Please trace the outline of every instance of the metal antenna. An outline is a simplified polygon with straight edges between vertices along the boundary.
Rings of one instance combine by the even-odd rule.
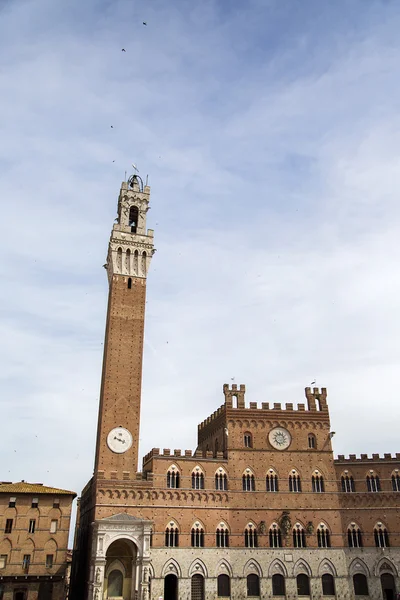
[[[127,176],[127,172],[125,169],[125,176],[124,181],[126,181]]]
[[[144,185],[148,186],[148,175],[146,175],[146,184]]]

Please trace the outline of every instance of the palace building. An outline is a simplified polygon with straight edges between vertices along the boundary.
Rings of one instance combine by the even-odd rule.
[[[151,191],[136,174],[122,184],[118,201],[118,218],[112,229],[106,266],[109,283],[109,296],[94,471],[79,500],[71,581],[70,600],[149,600],[280,599],[366,599],[393,600],[400,591],[400,534],[399,517],[400,495],[400,455],[333,457],[332,436],[326,389],[305,388],[305,403],[291,404],[246,402],[244,385],[223,385],[223,404],[199,425],[196,451],[153,448],[144,458],[141,472],[137,472],[146,287],[146,280],[154,250],[152,230],[145,229]]]

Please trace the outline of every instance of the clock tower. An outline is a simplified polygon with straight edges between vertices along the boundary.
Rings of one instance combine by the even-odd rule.
[[[94,475],[100,479],[125,479],[134,478],[137,472],[141,393],[142,367],[147,274],[154,251],[153,240],[153,230],[146,230],[146,216],[149,209],[150,187],[143,184],[141,178],[135,174],[128,181],[122,183],[118,200],[118,215],[111,231],[106,265],[109,284],[109,295],[105,338]]]

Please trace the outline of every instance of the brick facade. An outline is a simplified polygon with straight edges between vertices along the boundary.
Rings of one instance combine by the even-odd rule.
[[[68,568],[67,551],[72,503],[76,493],[24,482],[16,483],[2,482],[0,488],[0,600],[65,600],[67,591],[66,573]]]
[[[112,231],[107,266],[110,288],[95,470],[80,499],[72,579],[72,600],[101,600],[117,596],[129,600],[178,600],[212,600],[219,597],[298,598],[366,598],[392,600],[400,589],[398,568],[400,564],[398,514],[400,499],[400,456],[334,458],[326,389],[305,388],[306,403],[292,404],[246,403],[245,386],[223,385],[224,404],[198,426],[198,443],[196,451],[155,448],[144,457],[141,472],[136,472],[138,439],[146,277],[149,258],[153,252],[153,233],[144,229],[150,192],[137,177],[122,185],[119,201],[119,218]],[[146,252],[145,269],[139,270],[141,252]],[[131,260],[136,251],[139,255],[139,263]],[[139,215],[133,226],[129,215]]]

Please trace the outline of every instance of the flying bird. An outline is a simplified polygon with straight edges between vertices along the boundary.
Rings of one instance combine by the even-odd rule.
[[[137,172],[139,172],[139,171],[136,165],[132,163],[132,165],[133,169]]]
[[[111,127],[112,128],[113,128],[112,124]]]
[[[316,380],[312,381],[310,385],[312,385],[316,384]]]
[[[147,22],[143,22],[143,25],[146,26],[147,26]]]
[[[121,51],[123,52],[127,52],[126,51],[123,47]]]

